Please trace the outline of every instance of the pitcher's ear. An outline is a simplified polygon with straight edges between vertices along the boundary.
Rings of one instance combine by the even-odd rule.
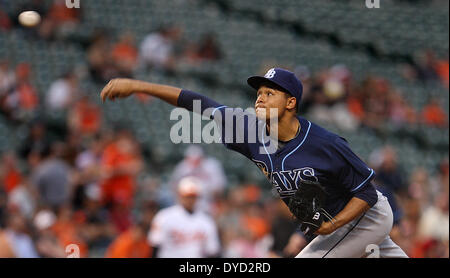
[[[288,98],[287,109],[295,109],[297,105],[297,102],[295,97],[290,97]]]

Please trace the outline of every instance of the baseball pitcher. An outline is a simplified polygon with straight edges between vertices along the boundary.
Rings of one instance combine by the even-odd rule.
[[[263,76],[251,76],[246,82],[256,90],[255,113],[250,113],[238,108],[231,108],[218,103],[203,95],[184,89],[163,85],[128,79],[112,79],[101,92],[102,101],[126,97],[134,93],[142,93],[157,97],[175,106],[182,107],[192,111],[194,107],[194,101],[200,101],[202,114],[207,116],[216,122],[221,132],[221,142],[229,149],[239,152],[257,165],[301,224],[300,229],[311,241],[296,257],[303,258],[310,257],[333,258],[340,257],[355,258],[372,256],[370,252],[375,250],[380,257],[407,257],[403,250],[392,241],[389,236],[393,222],[392,210],[385,196],[376,190],[372,181],[375,175],[374,170],[368,167],[358,156],[353,153],[345,139],[324,129],[297,114],[303,90],[302,82],[291,72],[280,68],[272,68]]]

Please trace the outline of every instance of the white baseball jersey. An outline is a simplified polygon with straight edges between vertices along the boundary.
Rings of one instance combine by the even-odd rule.
[[[157,256],[160,258],[201,258],[213,255],[219,252],[220,246],[216,225],[213,219],[204,213],[198,211],[191,214],[184,209],[181,205],[176,205],[171,207],[163,209],[156,214],[153,220],[151,229],[148,236],[148,240],[152,246],[158,246],[159,250]]]

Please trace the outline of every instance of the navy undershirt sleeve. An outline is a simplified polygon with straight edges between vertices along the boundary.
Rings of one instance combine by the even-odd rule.
[[[225,107],[225,106],[220,104],[213,100],[205,96],[192,91],[186,90],[183,89],[180,94],[177,101],[177,106],[184,108],[190,111],[193,111],[194,107],[194,100],[200,100],[201,113],[202,113],[208,108],[212,108]]]
[[[229,149],[239,152],[248,158],[250,157],[250,153],[248,145],[248,138],[249,115],[239,108],[230,108],[215,101],[205,96],[195,92],[183,89],[180,94],[177,101],[177,106],[184,108],[190,111],[194,110],[195,101],[199,100],[200,106],[200,113],[205,116],[215,120],[221,132],[221,141],[223,145]],[[226,109],[228,109],[233,118],[227,120],[225,113]],[[252,122],[254,125],[254,118]]]

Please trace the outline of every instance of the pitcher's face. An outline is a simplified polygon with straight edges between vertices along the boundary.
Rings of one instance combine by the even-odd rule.
[[[264,85],[262,85],[257,92],[257,96],[255,104],[255,109],[257,117],[262,120],[268,120],[275,117],[281,118],[284,114],[286,110],[290,108],[292,100],[293,98],[295,102],[295,98],[284,92]]]

